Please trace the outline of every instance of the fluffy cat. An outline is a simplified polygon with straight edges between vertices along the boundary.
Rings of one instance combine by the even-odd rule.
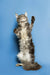
[[[32,38],[31,33],[33,25],[33,24],[35,20],[34,16],[32,16],[31,20],[31,24],[28,23],[27,13],[25,11],[25,14],[20,15],[16,14],[17,21],[18,25],[18,27],[14,29],[14,33],[18,36],[19,39],[20,51],[17,56],[21,62],[21,63],[16,64],[16,66],[24,66],[22,67],[26,70],[37,70],[41,68],[41,66],[37,63],[34,62],[34,57],[35,59],[34,54],[34,46],[32,42]]]

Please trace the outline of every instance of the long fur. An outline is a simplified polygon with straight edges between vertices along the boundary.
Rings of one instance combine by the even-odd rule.
[[[18,28],[14,29],[14,32],[18,37],[19,38],[20,51],[17,56],[21,62],[21,63],[23,63],[25,66],[23,66],[24,69],[37,69],[34,67],[33,66],[36,66],[37,67],[37,65],[38,65],[38,68],[40,68],[40,65],[37,64],[34,64],[34,46],[32,42],[31,30],[32,31],[33,24],[35,19],[33,15],[31,20],[31,24],[28,23],[28,18],[27,18],[27,14],[25,13],[25,15],[22,14],[22,15],[19,15],[15,17],[19,17],[17,18],[17,22],[18,22]],[[26,68],[26,63],[27,65],[31,65],[29,67],[27,66],[27,68]],[[33,64],[34,64],[34,65]]]

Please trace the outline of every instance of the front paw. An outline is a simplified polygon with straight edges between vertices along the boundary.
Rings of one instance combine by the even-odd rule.
[[[33,17],[32,15],[31,22],[32,23],[34,23],[35,19],[34,15]]]
[[[16,33],[16,27],[13,32]]]

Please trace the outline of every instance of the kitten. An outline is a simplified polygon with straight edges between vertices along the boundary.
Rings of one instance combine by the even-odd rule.
[[[28,23],[27,13],[25,11],[25,14],[20,15],[16,14],[17,22],[18,22],[18,26],[15,30],[14,28],[14,32],[18,37],[19,39],[20,51],[17,56],[21,62],[21,63],[16,64],[16,66],[24,66],[22,67],[26,70],[37,70],[41,68],[41,66],[37,63],[34,62],[34,46],[32,42],[32,38],[31,33],[33,25],[33,24],[35,20],[34,16],[32,16],[31,20],[31,24]]]

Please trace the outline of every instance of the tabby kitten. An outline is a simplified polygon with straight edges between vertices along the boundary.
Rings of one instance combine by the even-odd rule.
[[[35,59],[34,54],[34,46],[32,42],[32,38],[31,33],[33,25],[33,24],[35,20],[34,16],[32,16],[31,20],[31,24],[28,23],[27,13],[25,11],[25,14],[20,15],[16,14],[16,15],[18,26],[15,30],[14,28],[14,32],[18,37],[19,39],[20,51],[17,56],[21,62],[21,63],[16,64],[16,66],[24,66],[22,67],[26,70],[37,70],[41,68],[41,66],[37,63],[34,62],[34,57]]]

